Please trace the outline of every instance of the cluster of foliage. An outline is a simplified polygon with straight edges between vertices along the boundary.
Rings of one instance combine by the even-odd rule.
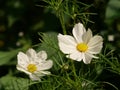
[[[112,90],[120,90],[120,63],[119,59],[120,55],[119,53],[120,43],[119,39],[120,37],[120,11],[119,13],[120,7],[120,1],[118,0],[78,0],[36,0],[32,1],[10,0],[4,1],[6,0],[1,0],[0,3],[0,90],[108,90],[109,88]],[[93,59],[91,63],[87,65],[82,62],[75,62],[77,61],[72,62],[66,58],[64,54],[59,50],[58,41],[57,37],[58,33],[71,34],[71,31],[75,23],[81,21],[85,26],[86,28],[90,27],[94,34],[98,34],[98,33],[102,35],[104,39],[104,46],[102,52],[98,55],[100,59]],[[32,47],[37,51],[43,50],[47,51],[48,57],[49,59],[53,60],[54,64],[50,71],[51,71],[52,75],[41,78],[41,82],[35,82],[31,81],[27,75],[21,72],[16,69],[17,57],[16,57],[19,51],[25,52],[27,49]],[[112,39],[108,38],[112,35]]]

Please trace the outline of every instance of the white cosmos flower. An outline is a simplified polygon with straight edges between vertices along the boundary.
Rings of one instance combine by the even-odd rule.
[[[17,64],[17,69],[27,74],[28,74],[31,79],[31,80],[35,81],[33,80],[39,80],[40,82],[40,77],[45,76],[43,75],[48,75],[51,73],[48,71],[46,71],[52,67],[53,63],[51,60],[46,60],[47,58],[47,53],[45,51],[41,51],[37,53],[36,52],[34,49],[30,48],[26,53],[26,54],[22,52],[19,52],[17,56],[18,61]]]
[[[103,45],[103,38],[101,36],[97,35],[93,36],[92,33],[92,32],[89,28],[87,32],[86,30],[83,25],[84,24],[79,23],[75,25],[72,31],[73,35],[74,36],[66,35],[58,34],[58,39],[60,50],[65,54],[67,54],[67,57],[77,61],[79,61],[84,60],[82,61],[86,64],[89,64],[90,63],[92,58],[98,58],[93,54],[97,54],[100,53],[101,50]]]

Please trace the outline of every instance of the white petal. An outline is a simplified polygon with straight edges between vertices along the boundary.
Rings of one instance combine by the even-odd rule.
[[[28,49],[26,53],[28,57],[33,58],[37,56],[35,55],[37,55],[35,50],[31,48],[29,49]]]
[[[101,36],[97,35],[93,37],[92,37],[89,42],[88,45],[90,47],[94,47],[99,45],[99,43],[100,45],[102,41],[103,43],[103,38]]]
[[[48,71],[42,71],[39,73],[42,73],[44,75],[50,75],[52,73]]]
[[[99,58],[97,57],[92,54],[88,52],[87,51],[84,55],[83,61],[85,64],[89,64],[91,62],[92,58],[97,58],[95,59]]]
[[[88,52],[84,53],[90,56],[90,57],[95,58],[97,59],[98,57]]]
[[[26,70],[26,67],[23,67],[19,65],[18,64],[16,68],[18,68],[16,69],[23,72],[29,75],[30,74],[32,74]]]
[[[19,52],[17,56],[18,61],[18,65],[25,67],[29,62],[28,56],[22,52]]]
[[[73,53],[69,54],[71,55],[66,55],[68,56],[66,57],[77,61],[81,61],[83,56],[81,55],[83,54],[77,51]]]
[[[91,38],[89,43],[88,44],[88,48],[89,46],[88,51],[88,52],[92,54],[96,54],[100,53],[101,50],[103,46],[103,38],[100,36],[93,36],[95,37]]]
[[[49,60],[45,61],[38,65],[37,69],[38,68],[38,70],[36,71],[40,72],[38,71],[46,70],[50,69],[53,65],[53,61],[52,60]]]
[[[92,54],[96,54],[100,53],[101,50],[103,46],[103,42],[102,42],[97,45],[93,47],[89,47],[88,52]]]
[[[60,46],[60,50],[65,54],[69,54],[75,52],[76,50],[76,44],[75,46],[69,45],[63,44],[65,43],[60,43],[59,46]]]
[[[92,32],[89,28],[87,32],[83,34],[82,38],[84,43],[86,43],[87,44],[92,37]]]
[[[72,31],[73,35],[78,43],[81,42],[82,42],[82,36],[86,31],[86,30],[83,25],[84,24],[78,23],[77,25],[76,23]]]
[[[40,77],[42,77],[46,75],[50,75],[52,73],[48,71],[38,71],[40,72],[36,72],[35,74]]]
[[[67,45],[71,44],[74,45],[76,43],[74,38],[72,36],[68,35],[66,35],[58,34],[58,41],[61,42],[68,44]]]
[[[41,81],[40,77],[38,77],[38,76],[34,74],[30,74],[29,76],[32,81]]]
[[[70,53],[74,52],[74,51],[76,48],[76,44],[77,44],[72,36],[67,35],[63,35],[59,34],[58,36],[59,46],[61,51],[66,54],[70,54]]]
[[[45,51],[41,51],[37,53],[37,57],[41,59],[42,60],[46,60],[47,58],[47,53]]]
[[[92,56],[88,55],[90,54],[85,53],[83,58],[83,62],[86,64],[89,64],[91,62]]]

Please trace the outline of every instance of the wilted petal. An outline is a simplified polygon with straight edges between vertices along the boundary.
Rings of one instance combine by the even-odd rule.
[[[82,42],[82,36],[86,31],[86,30],[83,25],[84,24],[78,23],[77,25],[76,23],[72,31],[73,35],[75,38],[77,42]]]

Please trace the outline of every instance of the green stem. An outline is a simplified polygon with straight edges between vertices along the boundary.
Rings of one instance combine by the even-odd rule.
[[[73,73],[75,77],[75,81],[77,78],[76,70],[75,67],[74,62],[75,61],[71,60],[72,68]]]
[[[62,13],[60,13],[59,16],[60,21],[62,28],[64,36],[65,35],[67,34],[66,30],[65,25],[64,17]]]

